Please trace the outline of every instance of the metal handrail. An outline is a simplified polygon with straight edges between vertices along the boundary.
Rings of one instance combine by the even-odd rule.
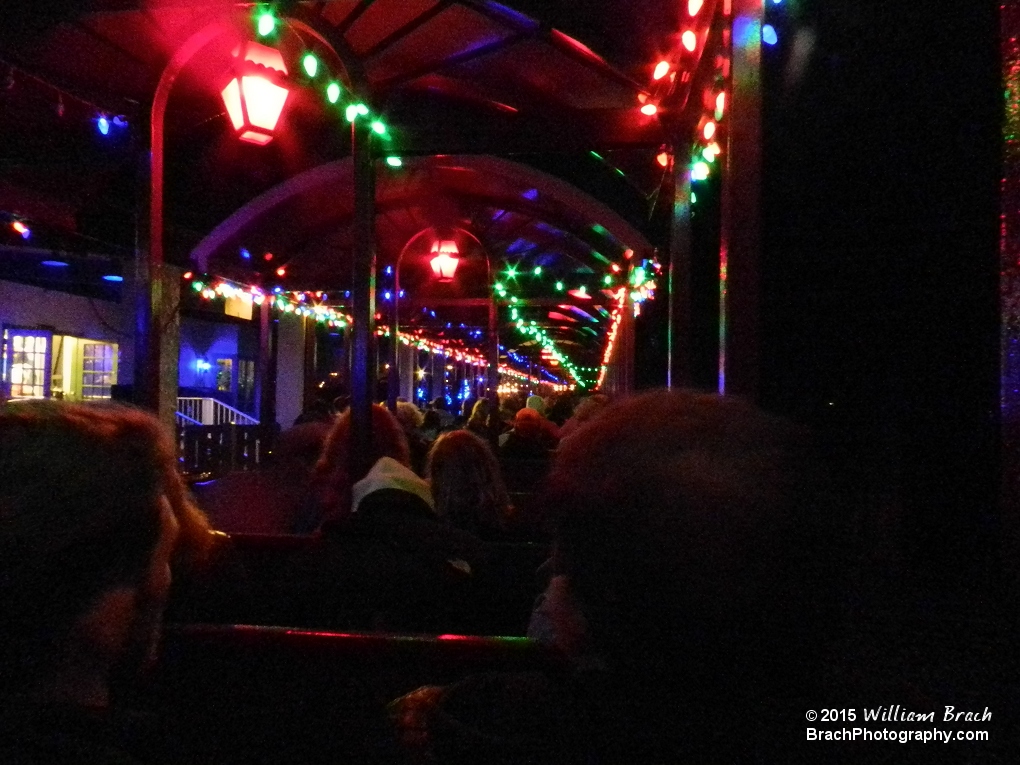
[[[195,419],[179,411],[175,412],[176,422],[178,426],[201,425],[202,423]]]
[[[258,425],[260,421],[216,399],[205,397],[178,397],[178,414],[191,420],[196,424],[207,425],[223,425],[227,424],[248,425]]]

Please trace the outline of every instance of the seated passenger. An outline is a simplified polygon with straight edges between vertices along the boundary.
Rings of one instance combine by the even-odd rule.
[[[395,417],[400,424],[408,441],[410,452],[411,467],[419,475],[424,475],[425,465],[428,452],[432,442],[423,435],[421,431],[424,421],[424,415],[418,407],[411,402],[397,400],[396,405]]]
[[[178,537],[199,542],[192,558],[201,555],[208,540],[208,527],[189,501],[177,472],[174,442],[155,419],[141,411],[111,406],[27,402],[0,408],[0,621],[3,625],[0,659],[0,761],[7,763],[124,763],[169,760],[165,742],[135,726],[146,719],[123,714],[110,703],[113,677],[153,656],[171,578],[171,565]]]
[[[485,546],[473,535],[445,524],[437,517],[430,487],[403,462],[384,455],[353,488],[350,514],[326,520],[321,529],[319,543],[293,559],[280,574],[276,599],[281,620],[288,625],[336,629],[429,632],[451,632],[468,629],[477,622],[486,574]]]
[[[569,419],[560,427],[561,438],[565,438],[586,422],[596,416],[610,401],[605,394],[593,394],[578,403]]]
[[[325,519],[345,519],[351,512],[351,489],[355,482],[363,478],[368,469],[383,456],[388,456],[406,466],[410,466],[410,452],[408,442],[399,423],[384,406],[375,403],[371,410],[371,442],[357,447],[366,451],[365,467],[360,475],[352,475],[350,461],[351,415],[349,407],[336,417],[322,447],[322,451],[313,469],[312,482],[313,499],[306,505],[292,532],[299,534],[307,534],[316,531]]]
[[[821,498],[822,472],[799,428],[732,398],[681,392],[654,392],[614,404],[560,445],[544,497],[559,514],[552,582],[535,610],[529,635],[557,645],[575,659],[575,672],[567,682],[545,677],[468,680],[445,690],[435,708],[420,715],[431,736],[432,754],[444,763],[511,762],[523,752],[535,763],[793,762],[791,748],[805,737],[801,720],[807,699],[818,698],[822,655],[833,634],[837,557],[828,526],[836,509]],[[556,697],[556,737],[544,744],[516,710]]]
[[[514,418],[513,428],[499,437],[499,447],[501,456],[511,459],[540,459],[546,457],[549,451],[557,446],[557,437],[552,434],[546,423],[551,426],[537,410],[528,407],[518,410]]]
[[[505,539],[512,524],[512,508],[499,464],[487,442],[468,430],[454,430],[441,435],[428,454],[426,476],[431,486],[439,517],[455,527],[466,530],[485,540],[494,541]]]

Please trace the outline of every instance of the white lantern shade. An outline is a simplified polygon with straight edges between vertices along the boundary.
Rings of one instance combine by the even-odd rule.
[[[287,70],[279,51],[250,41],[244,45],[243,58],[240,49],[234,51],[236,75],[222,90],[221,94],[229,117],[241,140],[263,145],[270,142],[290,91],[272,80],[286,74]]]
[[[431,251],[435,256],[429,261],[434,273],[440,282],[452,282],[459,262],[459,251],[455,241],[451,240],[434,241]]]

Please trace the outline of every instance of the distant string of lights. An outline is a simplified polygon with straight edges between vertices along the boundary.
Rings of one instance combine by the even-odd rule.
[[[342,306],[330,306],[321,301],[328,300],[328,293],[321,292],[285,291],[279,286],[268,291],[256,286],[242,284],[225,278],[212,276],[197,276],[191,270],[183,275],[183,279],[200,298],[207,301],[237,299],[249,305],[261,306],[266,304],[283,313],[312,319],[331,328],[345,328],[351,326],[353,321],[350,315],[343,312]],[[456,361],[483,367],[489,367],[489,361],[481,355],[453,345],[449,342],[441,342],[429,339],[418,333],[399,332],[400,343]],[[538,377],[521,372],[508,365],[500,364],[498,368],[499,373],[535,386],[546,383]],[[376,334],[382,336],[390,336],[390,327],[377,327]],[[553,386],[555,390],[566,390],[569,386],[557,381]]]
[[[546,275],[540,265],[530,269],[524,269],[519,262],[508,264],[501,274],[501,279],[493,284],[493,289],[497,296],[509,304],[509,317],[511,324],[519,334],[538,343],[542,350],[543,359],[552,365],[561,367],[574,381],[577,386],[583,388],[601,385],[595,380],[596,375],[588,376],[585,372],[600,371],[580,368],[560,350],[555,341],[535,320],[527,320],[520,311],[526,301],[511,292],[511,285],[518,284],[522,275],[529,275],[535,279],[541,279]],[[641,305],[654,297],[656,286],[656,276],[661,273],[661,264],[651,259],[635,260],[633,250],[627,249],[623,255],[628,270],[624,276],[624,266],[616,262],[609,262],[608,269],[595,291],[602,291],[615,297],[622,291],[625,300],[629,297],[634,308],[635,316],[639,315]],[[594,297],[587,284],[582,284],[568,291],[564,281],[557,279],[553,286],[555,292],[565,293],[576,299],[585,300]],[[622,278],[624,286],[618,286]],[[607,338],[607,345],[612,343]]]
[[[305,292],[285,291],[280,287],[274,287],[270,291],[256,286],[244,285],[221,277],[209,276],[196,276],[192,271],[183,273],[183,278],[202,299],[209,301],[219,298],[240,300],[247,304],[261,306],[266,303],[284,313],[292,313],[298,316],[307,317],[331,327],[342,328],[350,325],[352,317],[342,312],[341,307],[327,305],[328,295],[323,292]]]
[[[105,137],[128,126],[128,120],[125,115],[80,94],[59,86],[19,65],[0,59],[0,91],[15,91],[18,79],[27,80],[50,91],[53,95],[53,106],[55,117],[64,118],[68,102],[79,104],[88,112],[95,115],[92,119],[98,132]]]
[[[620,325],[626,305],[627,292],[625,288],[620,288],[615,295],[617,303],[613,310],[611,317],[611,322],[596,384],[595,388],[601,388],[605,380]]]

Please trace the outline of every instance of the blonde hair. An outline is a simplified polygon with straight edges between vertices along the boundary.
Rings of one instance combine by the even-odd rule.
[[[484,536],[505,531],[511,510],[509,497],[498,462],[489,445],[484,439],[466,430],[455,430],[442,434],[433,445],[429,453],[426,468],[426,476],[431,484],[438,514],[453,525]]]

